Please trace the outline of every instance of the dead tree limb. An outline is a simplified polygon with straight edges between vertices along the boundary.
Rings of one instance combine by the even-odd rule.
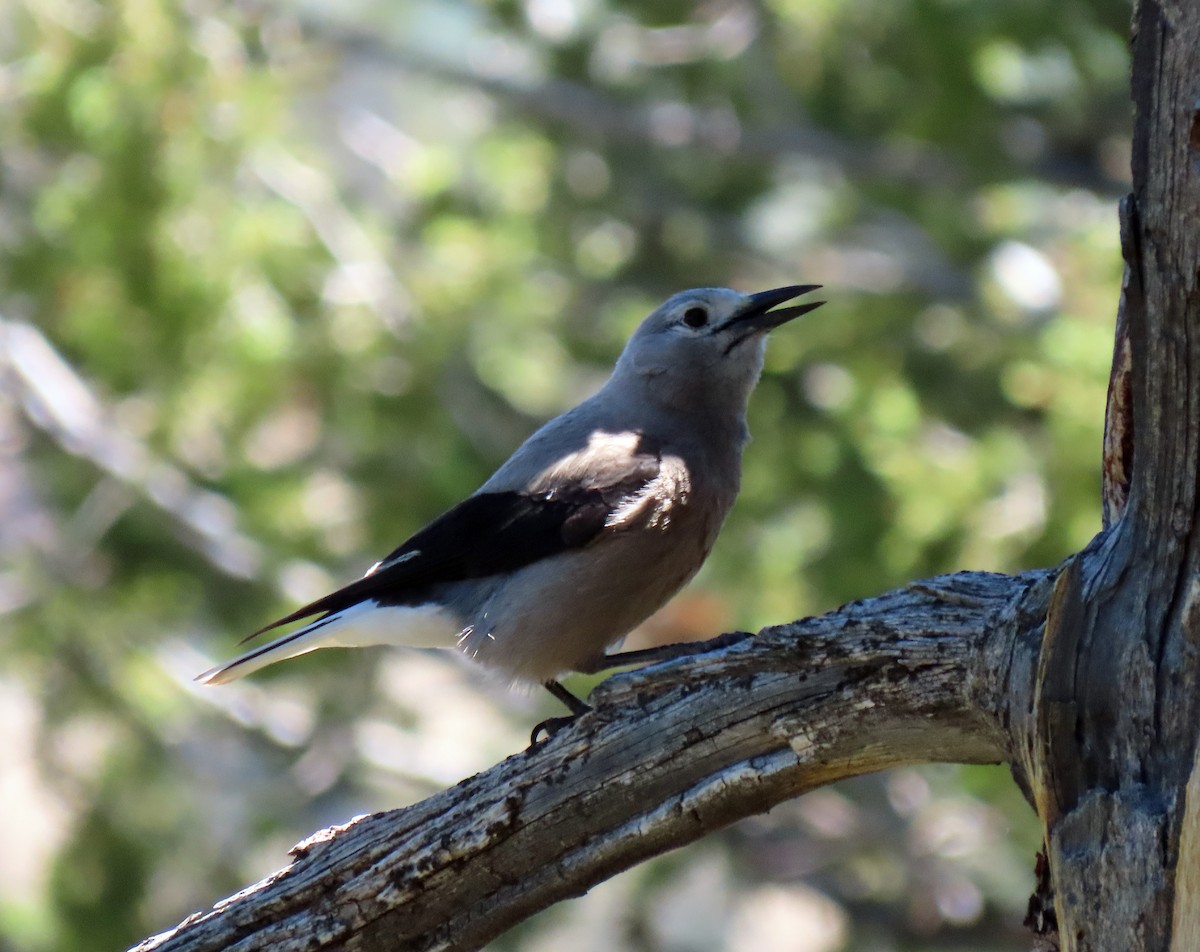
[[[709,653],[613,677],[593,692],[595,709],[553,739],[411,807],[371,816],[319,834],[297,847],[291,866],[141,946],[139,950],[358,949],[474,949],[550,903],[579,894],[616,872],[823,784],[896,765],[933,762],[996,763],[1011,758],[1005,721],[1025,721],[1007,708],[1011,697],[1027,698],[1053,573],[1036,572],[1017,577],[970,572],[931,580],[818,617],[748,635]]]

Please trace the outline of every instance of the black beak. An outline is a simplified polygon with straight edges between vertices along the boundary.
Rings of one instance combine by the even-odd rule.
[[[810,312],[827,302],[819,301],[773,310],[776,306],[799,296],[819,289],[821,285],[802,285],[785,287],[764,291],[751,295],[746,305],[725,324],[725,328],[735,327],[746,334],[769,331],[801,315]]]

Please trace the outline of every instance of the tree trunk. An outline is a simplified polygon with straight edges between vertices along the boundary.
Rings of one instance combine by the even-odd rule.
[[[1134,192],[1122,205],[1122,232],[1126,269],[1108,417],[1105,464],[1107,516],[1121,518],[1060,576],[1046,626],[1035,696],[1036,741],[1022,759],[1046,833],[1061,947],[1065,950],[1200,950],[1200,776],[1196,761],[1200,670],[1200,517],[1196,467],[1200,461],[1200,110],[1200,11],[1194,3],[1140,2],[1133,20]],[[1121,514],[1121,489],[1110,484],[1128,473],[1128,495]]]
[[[137,947],[141,950],[473,949],[549,904],[580,893],[623,868],[820,785],[893,765],[927,762],[1008,762],[1042,820],[1047,846],[1036,925],[1045,943],[1067,950],[1174,952],[1200,949],[1200,696],[1200,5],[1143,0],[1133,14],[1134,192],[1121,207],[1126,264],[1103,449],[1105,528],[1089,547],[1054,570],[1007,576],[966,573],[917,584],[825,615],[714,644],[712,652],[610,678],[592,696],[596,708],[554,739],[410,808],[367,817],[308,839],[281,872]]]

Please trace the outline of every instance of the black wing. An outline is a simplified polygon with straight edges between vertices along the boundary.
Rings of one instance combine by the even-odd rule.
[[[658,460],[648,459],[619,484],[605,488],[556,489],[542,493],[499,492],[473,495],[436,519],[387,556],[374,571],[336,591],[310,603],[254,632],[246,640],[266,631],[316,614],[337,612],[370,598],[384,605],[414,604],[426,600],[431,586],[509,572],[564,551],[584,547],[602,531],[610,515],[658,473]]]

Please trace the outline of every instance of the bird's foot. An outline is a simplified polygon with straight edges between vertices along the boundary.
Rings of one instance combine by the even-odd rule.
[[[536,747],[539,743],[550,740],[556,733],[574,723],[578,719],[579,713],[545,719],[533,728],[530,737],[530,747]],[[544,734],[544,739],[540,736]]]
[[[546,719],[535,726],[531,734],[530,747],[539,744],[539,736],[544,732],[546,740],[550,739],[555,733],[571,724],[581,715],[593,709],[588,704],[574,695],[557,681],[551,680],[543,683],[548,691],[572,712],[568,715]]]

